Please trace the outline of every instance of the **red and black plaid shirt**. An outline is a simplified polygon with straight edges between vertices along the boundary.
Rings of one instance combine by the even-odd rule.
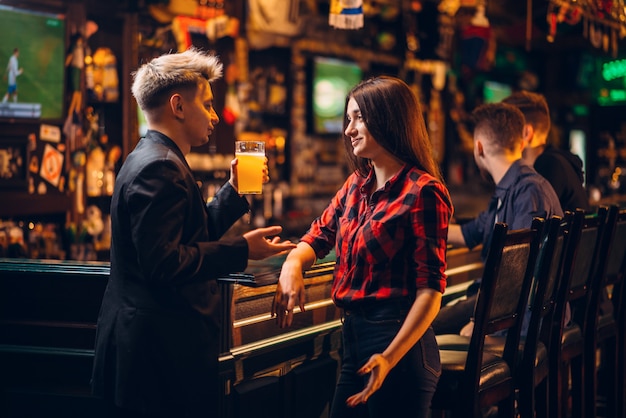
[[[418,288],[433,288],[443,293],[446,285],[446,250],[448,226],[453,211],[450,197],[446,187],[432,176],[416,168],[405,165],[384,187],[369,196],[375,182],[373,170],[366,179],[355,173],[350,176],[321,215],[312,224],[308,232],[302,237],[302,241],[309,243],[321,259],[335,246],[336,258],[332,296],[338,307],[353,308],[362,303],[378,300],[408,297],[413,299]]]

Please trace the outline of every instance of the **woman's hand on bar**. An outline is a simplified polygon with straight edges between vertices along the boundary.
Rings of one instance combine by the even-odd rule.
[[[290,327],[293,321],[294,309],[297,305],[300,307],[301,312],[305,312],[305,289],[303,276],[303,272],[311,267],[316,260],[316,256],[314,251],[310,245],[304,242],[300,242],[295,249],[290,252],[282,266],[271,311],[272,317],[276,316],[276,321],[280,328]]]
[[[281,270],[272,307],[271,315],[276,317],[276,321],[280,328],[290,327],[293,321],[294,309],[297,303],[301,311],[304,311],[305,297],[305,291],[302,270],[297,263],[285,261]]]

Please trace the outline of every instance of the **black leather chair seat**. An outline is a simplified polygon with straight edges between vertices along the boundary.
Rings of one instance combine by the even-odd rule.
[[[443,334],[435,336],[440,349],[445,351],[456,350],[467,351],[469,344],[469,338],[456,334]],[[537,351],[535,361],[535,378],[536,382],[541,382],[548,373],[549,368],[548,355],[548,351],[546,347],[542,342],[538,342]],[[484,348],[485,352],[489,352],[496,355],[500,355],[504,349],[505,337],[496,336],[498,337],[487,337]],[[524,341],[520,341],[519,352],[521,356],[524,349]]]
[[[459,350],[443,350],[440,352],[442,367],[442,372],[436,394],[443,396],[451,396],[459,390],[458,383],[462,378],[467,358],[467,351]],[[479,391],[486,389],[511,379],[511,372],[509,366],[501,357],[489,352],[484,352],[481,370],[481,375],[479,383]]]
[[[442,334],[436,335],[436,339],[439,346],[440,350],[456,350],[467,351],[470,343],[470,338],[456,334]],[[484,350],[500,356],[503,352],[505,341],[505,337],[499,336],[494,337],[492,336],[485,337]]]
[[[469,338],[458,334],[442,334],[440,335],[436,335],[436,339],[439,346],[440,350],[467,350],[469,345]]]
[[[597,336],[598,341],[603,341],[616,335],[618,331],[617,326],[617,322],[612,314],[607,314],[605,315],[601,315],[598,317]]]
[[[563,333],[561,341],[561,350],[563,360],[568,360],[581,354],[583,350],[584,342],[581,329],[577,324],[573,323],[563,329]]]
[[[542,342],[538,342],[537,346],[537,350],[535,358],[535,374],[534,372],[535,385],[537,385],[548,375],[549,371],[549,359],[547,347]]]

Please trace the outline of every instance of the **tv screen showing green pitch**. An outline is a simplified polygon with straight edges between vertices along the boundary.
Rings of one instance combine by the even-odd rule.
[[[63,118],[64,98],[65,57],[66,53],[65,42],[65,17],[62,15],[46,13],[0,5],[0,73],[2,77],[0,93],[0,118],[19,119],[23,118],[49,120],[59,120]]]

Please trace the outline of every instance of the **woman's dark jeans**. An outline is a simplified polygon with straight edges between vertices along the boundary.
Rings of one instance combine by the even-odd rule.
[[[439,351],[433,331],[430,327],[425,334],[394,368],[390,371],[380,389],[369,398],[366,404],[351,408],[346,405],[346,400],[351,396],[364,390],[370,375],[360,376],[355,372],[374,354],[383,352],[398,332],[409,309],[411,304],[383,303],[367,309],[348,310],[344,311],[343,338],[343,351],[341,371],[337,384],[330,416],[334,418],[356,417],[369,418],[405,417],[424,418],[428,416],[430,405],[441,371]]]

